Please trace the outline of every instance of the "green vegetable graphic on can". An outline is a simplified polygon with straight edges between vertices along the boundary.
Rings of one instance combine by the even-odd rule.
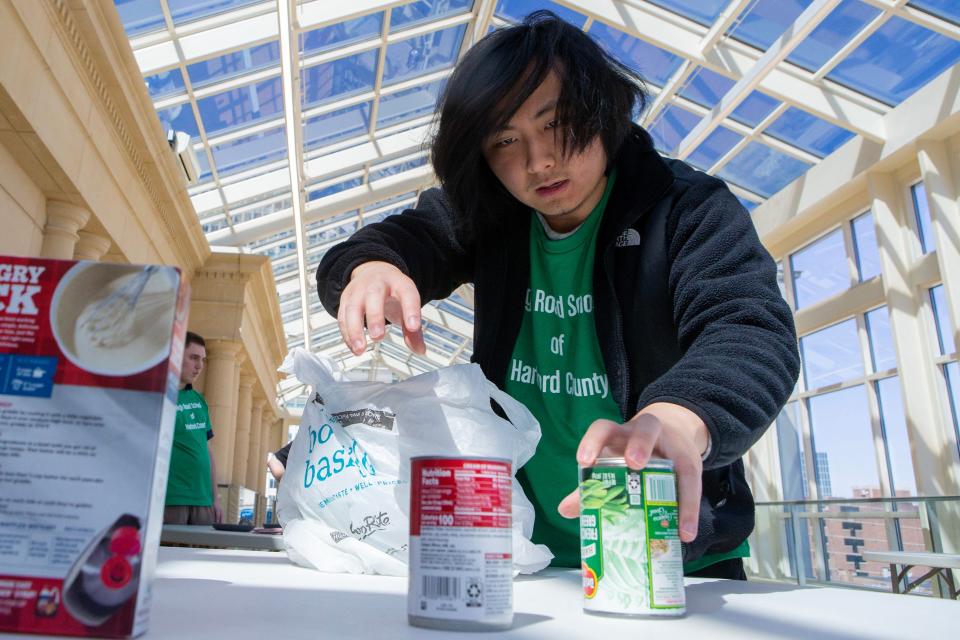
[[[580,468],[580,528],[585,611],[631,615],[678,616],[685,612],[681,547],[679,537],[675,474],[670,460],[651,460],[646,468],[638,470],[628,468],[623,458],[600,458],[593,466]]]

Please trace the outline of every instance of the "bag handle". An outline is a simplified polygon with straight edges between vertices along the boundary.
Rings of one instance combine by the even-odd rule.
[[[498,403],[503,410],[512,426],[519,431],[525,432],[530,430],[532,420],[528,409],[518,401],[495,385],[494,383],[487,380],[488,390],[490,397]]]

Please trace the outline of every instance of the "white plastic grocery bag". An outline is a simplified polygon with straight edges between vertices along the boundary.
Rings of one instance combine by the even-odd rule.
[[[540,426],[527,409],[487,380],[478,365],[456,365],[391,384],[347,381],[333,361],[300,348],[291,351],[280,369],[313,388],[304,410],[299,430],[290,450],[285,474],[278,491],[277,510],[288,555],[297,564],[331,572],[407,575],[407,561],[410,457],[423,455],[492,457],[511,460],[515,472],[532,457],[540,437]],[[553,556],[546,546],[530,543],[534,519],[534,509],[514,477],[512,506],[514,569],[529,574],[546,567]],[[500,405],[510,421],[502,419],[491,409],[491,397]]]

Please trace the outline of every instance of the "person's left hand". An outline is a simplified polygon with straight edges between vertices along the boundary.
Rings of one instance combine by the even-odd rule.
[[[213,506],[214,510],[214,519],[215,523],[222,523],[223,519],[223,514],[221,506],[219,499],[216,499]]]
[[[598,457],[623,455],[629,468],[643,469],[653,455],[672,460],[677,479],[678,489],[680,539],[685,543],[696,539],[702,486],[702,456],[709,444],[709,432],[703,421],[693,412],[681,406],[669,403],[655,403],[646,407],[624,425],[602,419],[593,422],[581,440],[577,453],[577,462],[583,466],[592,465]],[[579,514],[579,491],[575,490],[561,501],[557,509],[563,517],[573,518]]]

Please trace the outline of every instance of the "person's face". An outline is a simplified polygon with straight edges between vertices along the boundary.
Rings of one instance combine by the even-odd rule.
[[[560,92],[560,80],[556,73],[551,71],[541,84],[528,98],[513,115],[505,127],[484,141],[484,156],[493,173],[516,199],[540,212],[553,230],[560,232],[570,231],[585,220],[602,196],[606,183],[605,171],[607,159],[600,137],[596,137],[582,152],[563,156],[561,152],[561,133],[555,118],[556,105]]]
[[[192,384],[200,374],[206,361],[206,354],[205,347],[196,343],[192,343],[185,348],[181,371],[181,382],[188,384]]]

